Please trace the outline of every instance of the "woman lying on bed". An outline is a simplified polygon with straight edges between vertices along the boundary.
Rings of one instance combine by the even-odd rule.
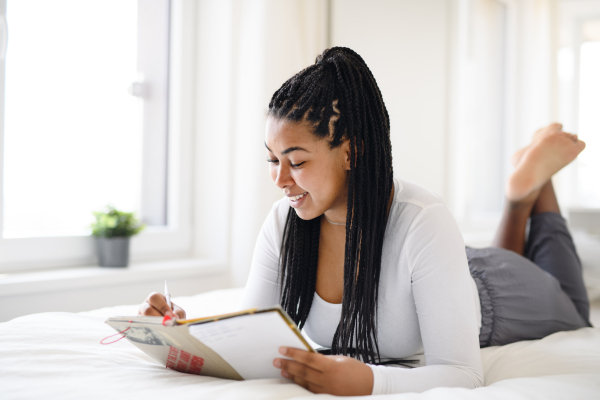
[[[275,203],[260,232],[241,308],[262,307],[279,303],[314,342],[331,349],[331,356],[282,347],[281,353],[290,358],[274,359],[274,365],[282,369],[282,374],[315,393],[358,395],[422,391],[439,386],[475,388],[484,384],[479,348],[544,337],[552,333],[589,326],[589,307],[578,257],[557,204],[550,177],[577,157],[586,145],[575,136],[562,131],[562,126],[555,123],[537,132],[531,144],[514,155],[515,170],[506,185],[507,203],[493,248],[480,249],[465,248],[458,226],[442,201],[429,191],[393,176],[389,117],[376,81],[363,59],[350,49],[337,47],[324,51],[317,61],[288,80],[273,96],[269,106],[265,143],[271,177],[287,198]],[[171,314],[161,294],[152,294],[140,308],[142,315]],[[423,353],[426,366],[412,369],[381,365],[387,359],[407,358]],[[175,306],[174,313],[183,318],[184,311]],[[529,237],[525,240],[527,220],[530,224]]]

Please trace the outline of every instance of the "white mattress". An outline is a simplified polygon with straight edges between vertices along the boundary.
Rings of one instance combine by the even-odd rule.
[[[25,316],[0,324],[0,399],[81,399],[86,398],[169,399],[197,398],[208,399],[298,399],[313,397],[312,393],[283,378],[241,381],[231,381],[176,372],[159,365],[124,339],[107,346],[98,343],[105,337],[116,332],[103,322],[110,315],[131,315],[137,313],[137,305],[108,308],[80,313],[44,313]],[[541,340],[520,342],[505,346],[482,349],[486,386],[473,390],[454,388],[436,388],[420,394],[413,393],[377,396],[398,399],[600,399],[600,328],[584,328],[577,331],[557,333]],[[233,310],[241,295],[241,288],[212,292],[173,300],[186,309],[189,317],[212,315]],[[335,396],[319,395],[322,399]]]

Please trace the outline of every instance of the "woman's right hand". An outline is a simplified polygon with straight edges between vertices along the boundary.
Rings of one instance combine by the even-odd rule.
[[[186,312],[181,308],[173,303],[171,309],[168,305],[165,297],[162,293],[152,292],[140,306],[138,311],[138,315],[151,316],[163,316],[168,315],[176,319],[186,319]]]

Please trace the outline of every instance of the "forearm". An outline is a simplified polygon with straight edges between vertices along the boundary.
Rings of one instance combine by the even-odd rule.
[[[470,367],[443,365],[434,365],[411,369],[382,366],[377,366],[368,364],[373,373],[373,390],[372,394],[385,394],[411,392],[422,392],[437,387],[460,387],[472,389],[479,387],[483,385],[483,372]]]

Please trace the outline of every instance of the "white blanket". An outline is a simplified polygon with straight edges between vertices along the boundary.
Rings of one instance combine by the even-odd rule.
[[[214,399],[299,399],[314,397],[312,393],[286,379],[270,379],[234,381],[185,374],[170,370],[158,364],[124,339],[110,345],[101,345],[100,340],[117,332],[104,323],[106,317],[114,315],[135,315],[138,306],[120,306],[81,313],[44,313],[25,316],[0,324],[0,399],[70,399],[107,398],[173,399],[191,398]],[[600,399],[600,328],[584,328],[577,331],[557,333],[541,340],[520,342],[481,350],[485,375],[485,387],[472,390],[456,388],[438,388],[419,394],[413,393],[379,396],[373,396],[400,399],[545,399]],[[189,317],[212,315],[233,310],[241,295],[241,288],[206,293],[191,297],[177,298],[173,301],[187,310]],[[319,395],[322,399],[335,396]]]

